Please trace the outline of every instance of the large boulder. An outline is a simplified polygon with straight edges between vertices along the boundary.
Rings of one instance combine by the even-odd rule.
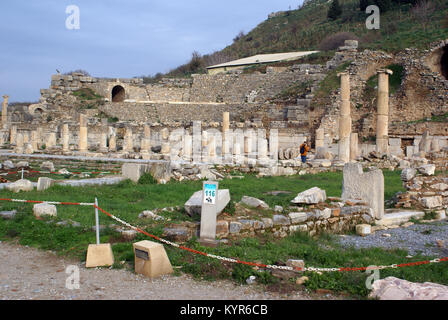
[[[247,196],[243,196],[241,201],[239,202],[242,204],[252,208],[256,208],[269,209],[269,205],[267,204],[263,201],[259,199],[252,197]]]
[[[57,216],[57,209],[55,205],[51,205],[46,203],[41,203],[33,206],[33,214],[38,218],[42,217],[43,216],[53,216],[53,217]]]
[[[375,281],[372,286],[374,288],[370,294],[370,298],[375,298],[381,300],[448,300],[448,286],[428,282],[422,283],[414,283],[393,277],[388,277],[384,279]]]
[[[184,207],[185,211],[187,212],[189,216],[197,215],[201,215],[202,203],[202,190],[195,192],[185,204]],[[217,216],[221,213],[230,201],[230,193],[228,189],[218,189],[218,196],[216,200],[217,210]]]
[[[316,204],[327,201],[326,200],[326,191],[316,187],[310,189],[298,194],[291,202],[295,204]]]
[[[8,190],[13,192],[17,193],[21,191],[27,192],[28,191],[32,191],[34,187],[32,182],[28,180],[24,179],[22,179],[10,184],[7,187]]]

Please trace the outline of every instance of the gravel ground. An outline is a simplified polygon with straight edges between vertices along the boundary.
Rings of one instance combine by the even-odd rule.
[[[426,224],[415,224],[406,228],[401,228],[378,231],[371,235],[365,237],[361,237],[356,235],[342,236],[338,239],[342,245],[346,247],[353,246],[356,248],[381,247],[387,249],[401,248],[407,250],[411,256],[420,253],[427,256],[444,257],[448,257],[448,221],[444,221],[434,222]],[[444,247],[438,247],[437,240],[442,240],[444,243]],[[386,238],[385,234],[391,236]]]
[[[136,274],[127,270],[101,269],[87,269],[79,263],[62,258],[53,253],[36,249],[3,242],[0,242],[0,300],[29,300],[128,300],[308,300],[312,299],[325,300],[345,299],[331,294],[316,295],[312,296],[302,291],[294,293],[290,295],[264,292],[262,286],[240,286],[228,281],[217,281],[213,282],[197,281],[185,274],[179,277],[169,276],[152,280]],[[70,290],[65,287],[67,279],[70,275],[65,272],[68,265],[75,265],[79,267],[80,273],[80,290]]]

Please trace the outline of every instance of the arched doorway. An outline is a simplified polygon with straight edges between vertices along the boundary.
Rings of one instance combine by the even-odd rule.
[[[112,102],[123,102],[125,99],[125,90],[122,86],[118,85],[112,89]]]
[[[447,45],[443,48],[443,52],[442,54],[440,64],[441,62],[441,72],[445,79],[448,79],[448,45]]]

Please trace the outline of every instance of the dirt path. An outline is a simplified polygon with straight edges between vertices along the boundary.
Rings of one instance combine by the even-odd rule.
[[[331,295],[317,296],[313,297],[303,292],[296,292],[291,295],[282,295],[274,293],[265,293],[260,286],[239,286],[229,281],[218,281],[214,282],[196,281],[187,275],[183,275],[179,277],[169,276],[158,279],[152,280],[125,270],[99,269],[86,269],[82,264],[62,258],[53,253],[0,241],[0,300],[17,299],[23,299],[94,300],[101,299],[110,300],[278,300],[339,299]],[[70,275],[65,273],[68,265],[74,265],[79,267],[80,283],[80,290],[70,290],[66,288],[66,280]]]

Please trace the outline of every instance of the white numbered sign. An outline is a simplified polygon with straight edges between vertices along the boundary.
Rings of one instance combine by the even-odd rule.
[[[215,184],[207,184],[207,182],[204,186],[204,195],[203,200],[204,198],[204,204],[214,204],[216,203],[217,189],[217,185]]]

